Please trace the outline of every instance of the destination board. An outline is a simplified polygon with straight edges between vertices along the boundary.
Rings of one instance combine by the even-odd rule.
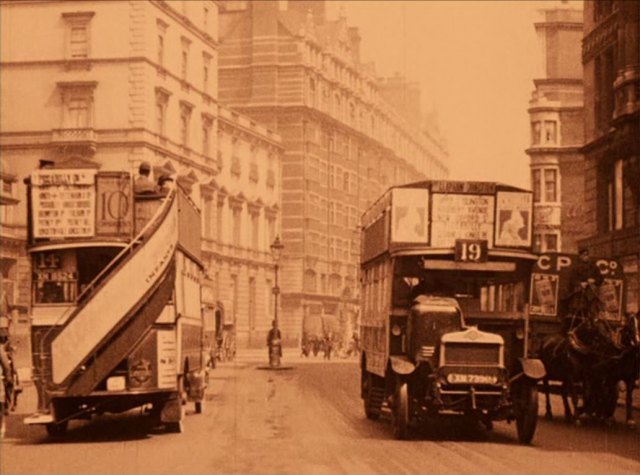
[[[89,237],[95,234],[95,170],[39,170],[32,175],[33,229],[33,238],[60,238]]]
[[[494,220],[494,196],[484,195],[441,194],[432,194],[432,202],[431,247],[454,247],[457,239],[486,240],[490,248],[493,242]]]

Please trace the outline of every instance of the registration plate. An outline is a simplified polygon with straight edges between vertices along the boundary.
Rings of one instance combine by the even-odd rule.
[[[447,381],[452,384],[497,384],[497,376],[493,375],[471,374],[450,373],[447,377]]]

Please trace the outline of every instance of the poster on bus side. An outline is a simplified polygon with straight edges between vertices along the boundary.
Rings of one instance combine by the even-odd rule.
[[[398,188],[393,190],[392,203],[392,217],[391,240],[393,242],[424,244],[428,244],[429,200],[429,190],[423,189]]]
[[[528,247],[531,245],[532,223],[532,193],[498,191],[497,195],[496,220],[495,243],[496,247]]]

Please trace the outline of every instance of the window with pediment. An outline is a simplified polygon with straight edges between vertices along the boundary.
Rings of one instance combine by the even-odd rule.
[[[93,127],[94,103],[94,92],[97,82],[93,81],[87,82],[63,82],[57,83],[61,93],[61,97],[63,109],[61,129],[84,129]]]
[[[62,15],[66,28],[66,58],[73,60],[78,60],[87,59],[90,55],[90,31],[91,21],[95,14],[94,12],[65,12]]]

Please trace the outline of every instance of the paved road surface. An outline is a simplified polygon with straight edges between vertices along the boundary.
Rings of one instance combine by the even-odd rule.
[[[7,437],[1,445],[0,466],[1,473],[248,473],[359,473],[640,473],[640,431],[629,431],[620,422],[611,428],[591,425],[580,427],[568,426],[561,421],[558,401],[554,402],[557,414],[554,421],[540,420],[539,429],[532,447],[517,444],[514,426],[499,422],[491,433],[479,428],[469,430],[459,419],[425,431],[409,441],[392,441],[390,422],[386,420],[375,422],[365,420],[358,394],[358,365],[351,361],[308,364],[298,363],[289,371],[274,372],[258,370],[254,364],[222,365],[213,372],[205,414],[195,415],[190,404],[185,434],[166,434],[148,426],[146,418],[134,411],[123,415],[103,416],[90,422],[72,422],[68,434],[60,442],[47,439],[43,429],[23,426],[17,414],[10,418]],[[31,386],[20,403],[21,417],[35,407],[34,394]]]

